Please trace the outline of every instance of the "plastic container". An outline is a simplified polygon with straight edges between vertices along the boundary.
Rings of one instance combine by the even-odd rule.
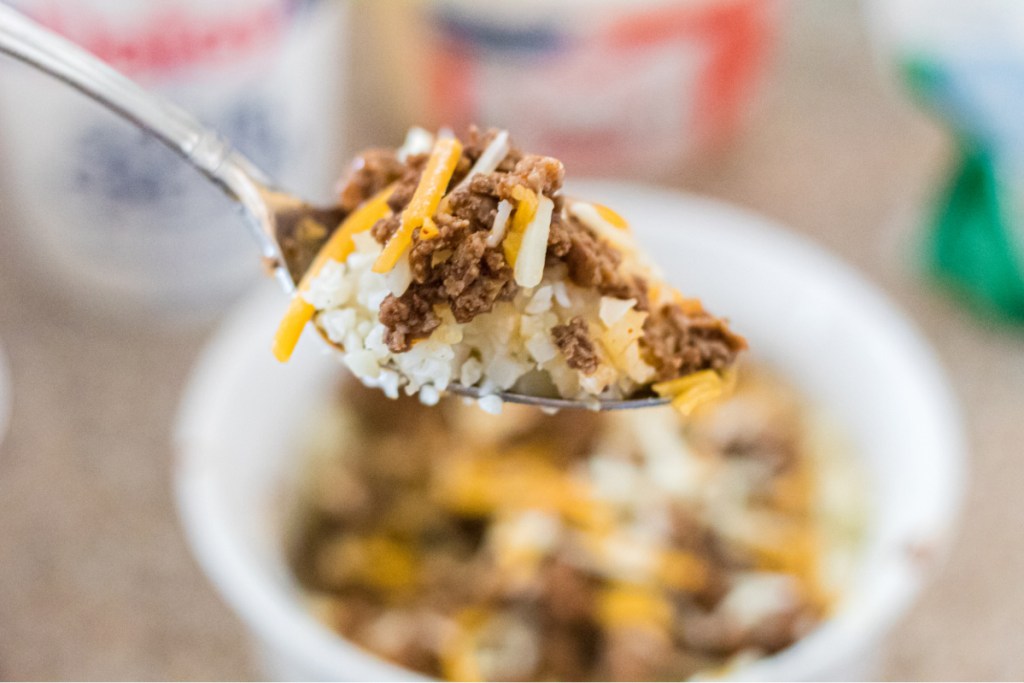
[[[670,280],[685,291],[700,294],[712,310],[728,313],[755,350],[843,425],[864,461],[871,482],[870,521],[856,579],[832,618],[791,648],[733,673],[734,678],[769,680],[854,680],[871,678],[890,629],[906,609],[949,542],[964,483],[964,443],[960,417],[946,379],[927,344],[882,295],[841,262],[757,216],[716,202],[626,184],[576,185],[579,195],[598,197],[630,218],[641,242],[660,259]],[[282,294],[269,291],[249,301],[225,325],[203,355],[183,400],[177,430],[177,501],[186,532],[200,564],[249,629],[268,675],[280,679],[408,680],[417,677],[366,653],[321,626],[304,608],[300,590],[288,571],[283,552],[295,487],[304,467],[299,444],[313,408],[336,391],[341,368],[315,335],[306,335],[289,366],[277,364],[267,346],[284,303]]]
[[[949,179],[935,194],[924,255],[930,268],[970,301],[1001,316],[1024,322],[1024,115],[1024,41],[1024,4],[1013,0],[980,0],[968,3],[951,0],[875,0],[867,5],[869,22],[882,64],[919,106],[942,122],[954,137],[957,154]]]
[[[172,319],[210,317],[259,276],[259,254],[233,205],[172,152],[80,94],[9,59],[0,59],[0,163],[5,164],[4,204],[15,211],[8,222],[39,262],[42,284],[52,284],[61,295],[105,308],[120,316],[134,311]],[[164,95],[222,133],[287,188],[315,198],[327,199],[341,166],[337,136],[341,133],[337,92],[346,73],[344,47],[348,2],[261,0],[135,2],[131,0],[84,0],[72,3],[43,0],[15,0],[14,6],[93,52],[140,83]]]
[[[555,3],[538,0],[431,0],[415,3],[376,3],[376,39],[383,47],[377,68],[390,68],[387,106],[397,106],[405,123],[461,127],[471,123],[509,128],[522,148],[544,151],[564,161],[573,174],[652,178],[680,168],[733,135],[743,118],[775,38],[776,4],[774,0],[577,0]]]

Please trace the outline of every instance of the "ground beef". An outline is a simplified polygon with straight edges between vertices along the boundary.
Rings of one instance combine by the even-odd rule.
[[[781,473],[788,469],[798,460],[800,445],[789,430],[766,428],[733,435],[723,446],[723,451],[727,456],[757,461],[767,466],[772,473]]]
[[[665,305],[650,314],[645,322],[643,340],[648,362],[655,366],[658,381],[668,380],[704,369],[722,370],[732,364],[738,352],[746,348],[746,340],[731,332],[723,321],[712,316],[704,311],[686,312],[681,305],[673,303]]]
[[[422,239],[420,229],[415,231],[409,257],[413,281],[406,296],[414,294],[418,299],[449,308],[458,322],[466,323],[483,313],[490,312],[497,301],[511,300],[518,289],[514,282],[512,269],[506,261],[501,247],[487,247],[486,238],[493,223],[498,203],[498,185],[501,174],[481,174],[473,178],[465,187],[453,192],[447,198],[448,212],[434,216],[439,234],[431,239]],[[399,212],[408,201],[419,179],[419,171],[403,177],[392,198],[396,214],[377,223],[372,230],[373,237],[381,244],[386,243],[400,224]],[[396,326],[402,322],[399,313],[406,312],[417,315],[418,308],[402,307],[390,310],[386,320],[382,311],[380,319],[389,330],[388,345],[394,353],[407,350],[410,340],[407,332],[400,331]],[[414,330],[422,327],[414,322],[408,326]]]
[[[440,320],[434,311],[432,302],[415,290],[411,289],[400,297],[390,295],[382,302],[379,318],[387,329],[385,341],[389,348],[395,353],[408,351],[415,340],[425,338],[440,325]]]
[[[561,161],[550,157],[535,155],[524,155],[515,165],[513,170],[500,176],[499,191],[503,199],[512,199],[511,191],[515,186],[524,185],[537,193],[552,196],[560,190],[563,184],[565,168]]]
[[[378,221],[371,230],[371,234],[377,242],[383,245],[388,241],[401,224],[401,213],[411,200],[421,177],[421,172],[426,160],[426,156],[420,155],[411,157],[407,161],[408,165],[397,178],[397,183],[387,202],[393,213],[391,217]]]
[[[398,229],[401,223],[400,216],[396,215],[378,220],[370,230],[371,236],[379,243],[384,244]]]
[[[439,233],[435,238],[427,240],[420,239],[420,231],[414,232],[414,241],[409,256],[414,286],[427,284],[433,278],[436,268],[448,261],[461,243],[467,238],[471,225],[469,221],[449,215],[438,215],[435,220]]]
[[[601,240],[572,216],[565,218],[559,216],[558,220],[553,220],[548,242],[549,258],[555,257],[567,264],[570,281],[582,287],[595,289],[604,296],[622,299],[636,299],[638,311],[648,310],[647,283],[643,278],[622,272],[620,268],[622,256],[615,248]]]
[[[468,161],[464,169],[458,169],[462,172],[456,174],[459,180],[489,145],[499,133],[499,129],[490,129],[482,133],[477,126],[471,125],[466,136],[463,155],[463,161]],[[511,147],[505,158],[497,167],[497,171],[504,173],[512,171],[523,155],[517,148]]]
[[[560,191],[565,169],[559,160],[548,157],[522,154],[513,148],[493,173],[475,175],[465,187],[450,193],[446,199],[447,212],[434,216],[440,234],[430,239],[422,239],[420,230],[415,231],[409,256],[413,282],[403,297],[389,297],[380,313],[380,320],[388,329],[386,340],[391,351],[401,352],[410,348],[412,340],[426,335],[440,324],[433,305],[450,308],[457,322],[465,323],[493,309],[495,302],[512,299],[518,290],[501,246],[487,247],[486,237],[493,224],[499,200],[510,199],[513,186],[522,185],[549,196]],[[399,164],[393,154],[373,151],[363,156],[343,189],[343,197],[357,203],[396,180],[398,185],[388,201],[394,215],[376,222],[370,233],[381,244],[386,244],[401,224],[400,215],[413,196],[427,157],[423,155],[410,157],[405,165]],[[474,128],[470,130],[464,150],[451,182],[453,186],[459,184],[496,134],[496,129],[483,133]],[[566,249],[555,250],[563,256]]]
[[[547,604],[548,615],[554,620],[566,623],[583,622],[594,616],[596,597],[599,582],[585,572],[563,561],[555,560],[542,570],[542,587],[541,597]]]
[[[446,305],[459,323],[469,322],[478,315],[491,311],[496,302],[511,299],[517,291],[512,272],[500,249],[488,248],[485,243],[486,233],[471,231],[471,222],[443,214],[438,220],[440,234],[434,239],[416,242],[410,254],[413,283],[401,298],[388,297],[382,307],[379,320],[389,329],[386,341],[390,349],[396,353],[408,350],[413,339],[425,337],[441,323],[432,307],[437,304]],[[407,321],[403,316],[412,316]]]
[[[393,150],[381,149],[373,149],[365,152],[354,160],[347,176],[341,184],[338,191],[340,206],[346,211],[350,211],[366,200],[370,198],[401,177],[407,172],[407,166],[398,160]]]
[[[618,269],[622,259],[621,254],[581,226],[578,221],[570,217],[565,223],[569,231],[570,248],[565,258],[569,271],[569,276],[573,282],[584,288],[602,289],[619,279]]]
[[[569,367],[580,371],[588,375],[593,373],[598,367],[598,359],[594,343],[590,336],[588,326],[582,318],[577,316],[570,320],[569,324],[556,326],[551,331],[553,340],[565,357]]]
[[[448,198],[449,209],[454,216],[470,221],[478,229],[488,229],[492,227],[497,210],[498,203],[497,180],[496,174],[479,174],[469,181],[468,186],[451,193]]]
[[[547,258],[549,265],[552,261],[561,262],[571,249],[573,244],[570,229],[562,215],[561,209],[564,204],[564,199],[560,197],[556,199],[551,226],[549,232]]]
[[[428,159],[428,155],[413,155],[406,160],[406,167],[400,175],[396,178],[398,182],[393,192],[387,202],[394,213],[399,213],[406,207],[413,196],[418,185],[424,167]]]

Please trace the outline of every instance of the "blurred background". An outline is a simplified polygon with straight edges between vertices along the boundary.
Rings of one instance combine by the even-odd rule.
[[[586,26],[567,6],[543,31],[531,20],[534,2],[507,13],[485,2],[302,2],[57,2],[18,0],[19,7],[215,125],[290,189],[327,199],[349,156],[361,147],[398,145],[410,123],[507,125],[520,144],[564,158],[570,174],[648,181],[725,200],[768,216],[843,257],[889,294],[925,332],[949,371],[969,424],[971,480],[955,552],[895,633],[883,674],[894,679],[1020,678],[1024,633],[1011,627],[1024,610],[1024,537],[1020,533],[1024,430],[1024,336],[1015,324],[1024,314],[1024,125],[1022,121],[1024,8],[1014,3],[743,1],[601,3],[610,12],[630,10],[613,31],[574,48],[554,66],[535,57]],[[260,278],[256,251],[230,206],[161,147],[83,99],[6,58],[0,64],[0,380],[6,355],[11,392],[0,389],[0,426],[10,401],[9,429],[0,446],[0,678],[217,679],[255,677],[241,625],[202,576],[186,546],[172,503],[172,425],[187,374],[218,318]]]

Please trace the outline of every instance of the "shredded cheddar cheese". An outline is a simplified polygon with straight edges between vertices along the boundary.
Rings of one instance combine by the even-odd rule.
[[[819,565],[822,552],[822,540],[811,522],[806,519],[780,518],[773,519],[773,525],[766,525],[762,531],[763,537],[750,545],[757,560],[758,567],[767,571],[782,572],[799,577],[810,600],[821,607],[827,606],[831,601],[828,590],[822,585]]]
[[[512,197],[518,202],[502,245],[507,262],[514,268],[516,263],[526,229],[532,221],[538,209],[539,201],[536,193],[524,186],[518,185],[512,189]]]
[[[421,240],[428,240],[433,239],[439,236],[439,229],[431,217],[425,218],[422,226],[421,226],[419,235]]]
[[[390,215],[391,211],[387,201],[394,189],[392,185],[376,195],[352,212],[341,224],[319,251],[300,282],[285,314],[279,325],[273,341],[273,352],[278,361],[283,363],[289,360],[307,322],[311,320],[315,312],[314,307],[303,298],[302,294],[309,290],[310,285],[328,261],[344,262],[354,249],[353,235],[369,230],[377,221]]]
[[[709,578],[709,570],[706,562],[693,553],[672,549],[667,549],[661,554],[657,571],[658,576],[665,585],[685,591],[698,591],[706,586]]]
[[[434,215],[446,191],[462,152],[462,145],[456,138],[442,138],[436,142],[418,185],[411,200],[402,214],[401,225],[385,246],[373,267],[375,273],[386,273],[393,269],[400,259],[411,246],[414,230],[424,225],[425,221]]]
[[[641,586],[619,585],[604,590],[599,594],[596,609],[598,621],[607,628],[651,628],[662,633],[669,628],[674,618],[672,607],[664,597],[655,591]]]
[[[439,655],[442,670],[445,679],[455,681],[476,681],[483,680],[483,675],[476,658],[477,634],[492,614],[479,606],[462,609],[455,617],[456,627],[448,637],[443,639]]]
[[[619,214],[605,205],[594,203],[593,205],[600,217],[604,219],[609,224],[621,230],[629,230],[629,223]]]
[[[687,376],[664,382],[654,384],[652,388],[659,396],[672,398],[671,405],[684,416],[688,416],[701,405],[724,396],[731,391],[735,383],[735,372],[726,371],[721,373],[710,369],[696,372]]]
[[[554,205],[552,200],[546,196],[540,195],[533,217],[522,233],[514,267],[514,280],[520,287],[531,288],[537,286],[542,281],[546,257],[547,247]]]
[[[407,545],[380,535],[373,535],[363,541],[362,550],[364,554],[364,563],[362,567],[365,582],[372,587],[392,590],[409,588],[413,585],[417,574],[416,559]]]
[[[704,311],[703,305],[700,299],[684,297],[680,292],[673,290],[672,295],[673,300],[678,304],[687,315],[698,315]]]

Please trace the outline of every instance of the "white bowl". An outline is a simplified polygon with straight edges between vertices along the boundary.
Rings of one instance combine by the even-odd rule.
[[[759,356],[777,367],[846,427],[870,476],[872,514],[857,578],[833,616],[795,646],[733,673],[736,678],[805,680],[867,677],[889,630],[920,588],[925,570],[946,549],[961,497],[965,473],[962,422],[946,379],[929,346],[883,295],[839,260],[760,217],[722,203],[644,187],[607,183],[587,183],[574,188],[579,195],[600,198],[630,219],[639,238],[681,290],[702,297],[712,311],[729,315]],[[270,338],[286,300],[268,287],[229,319],[202,357],[183,402],[177,433],[179,451],[177,489],[180,512],[195,553],[211,579],[254,635],[269,675],[290,679],[409,679],[413,674],[368,654],[322,627],[305,610],[281,552],[288,508],[303,461],[297,446],[310,409],[336,387],[340,367],[314,335],[306,335],[290,365],[279,366],[269,352]]]

